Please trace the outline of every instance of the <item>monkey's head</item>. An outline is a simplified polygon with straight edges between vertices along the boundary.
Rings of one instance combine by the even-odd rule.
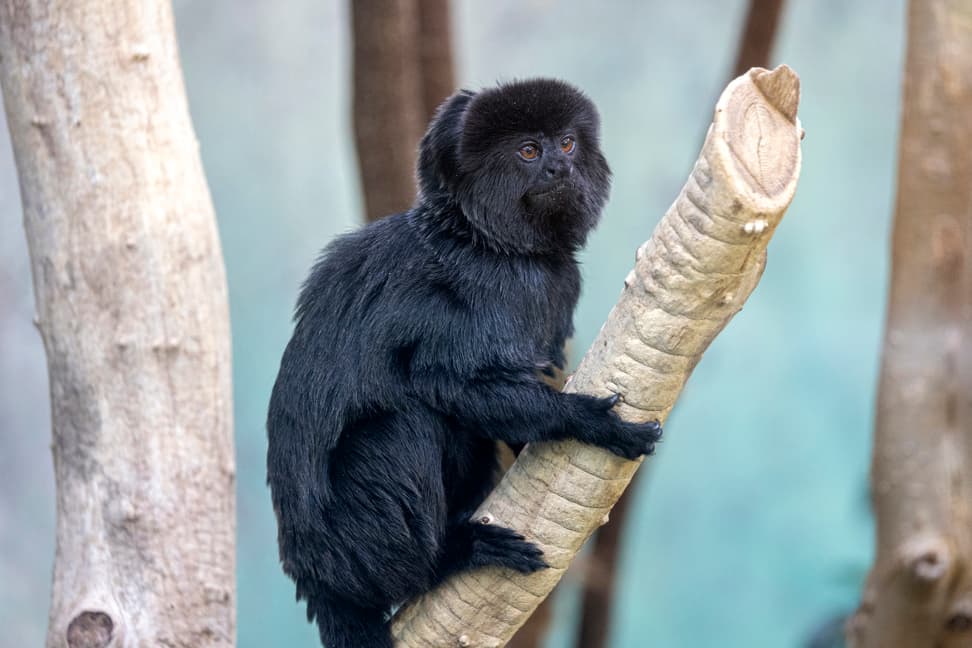
[[[599,117],[595,106],[583,93],[561,80],[535,79],[504,84],[475,93],[463,90],[442,103],[422,141],[418,169],[421,202],[445,198],[458,202],[471,226],[494,247],[505,251],[526,253],[575,250],[583,245],[590,230],[596,225],[610,190],[610,171],[599,144]]]

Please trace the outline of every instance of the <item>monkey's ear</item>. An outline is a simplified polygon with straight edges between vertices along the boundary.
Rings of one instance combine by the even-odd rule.
[[[427,195],[440,191],[452,192],[458,178],[458,149],[461,138],[464,115],[470,101],[476,93],[466,90],[460,90],[442,103],[438,108],[420,144],[417,171],[420,196]]]

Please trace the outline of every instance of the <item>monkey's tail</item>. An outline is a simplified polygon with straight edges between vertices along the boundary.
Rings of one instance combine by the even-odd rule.
[[[325,648],[394,648],[389,625],[385,618],[385,611],[362,608],[347,604],[328,601],[309,596],[307,610],[309,620],[316,618],[321,640]]]

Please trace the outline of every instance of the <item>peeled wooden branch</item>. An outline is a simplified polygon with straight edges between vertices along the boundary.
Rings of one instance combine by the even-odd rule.
[[[763,272],[767,243],[794,195],[800,168],[800,127],[796,115],[799,96],[799,78],[785,65],[771,72],[757,68],[731,82],[720,99],[703,150],[685,187],[647,242],[641,246],[618,303],[566,389],[598,395],[622,394],[621,415],[632,420],[664,419],[702,353],[743,304]],[[393,627],[398,646],[411,648],[496,647],[504,645],[555,585],[583,543],[604,520],[640,463],[626,461],[598,448],[574,442],[530,445],[477,513],[523,532],[542,547],[551,568],[528,577],[495,568],[460,574],[399,612]]]
[[[594,536],[586,559],[588,566],[583,584],[580,619],[573,645],[577,648],[607,648],[610,636],[613,614],[616,608],[617,582],[620,571],[621,541],[633,508],[631,504],[637,490],[636,486],[629,485],[613,507],[610,521],[600,528]],[[754,67],[768,67],[776,38],[784,0],[749,0],[749,6],[739,40],[735,64],[730,79],[739,76]],[[540,648],[538,643],[528,648]]]
[[[53,648],[160,646],[202,648],[235,644],[234,469],[228,299],[216,224],[188,111],[169,0],[108,0],[81,3],[57,0],[0,0],[0,82],[16,159],[38,312],[37,322],[47,353],[52,403],[54,467],[57,480],[57,540],[47,646]]]
[[[872,473],[872,493],[877,525],[877,552],[859,610],[848,626],[850,644],[859,648],[928,648],[972,645],[972,353],[972,5],[951,0],[911,0],[909,12],[897,197],[893,237],[890,293],[876,415]]]

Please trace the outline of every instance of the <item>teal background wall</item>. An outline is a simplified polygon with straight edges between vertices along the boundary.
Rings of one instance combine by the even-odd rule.
[[[768,270],[744,310],[718,338],[698,367],[667,426],[667,439],[643,470],[624,550],[613,647],[799,647],[828,617],[853,608],[872,554],[872,524],[867,502],[867,463],[886,284],[904,34],[904,0],[789,0],[773,62],[788,62],[802,77],[803,173],[795,201],[770,246]],[[277,563],[274,522],[264,481],[264,413],[279,358],[290,332],[290,314],[298,285],[320,246],[359,222],[361,205],[350,130],[349,22],[345,2],[325,1],[175,0],[178,32],[190,103],[218,216],[229,277],[232,313],[239,499],[239,646],[315,647],[316,638]],[[614,195],[584,256],[585,291],[578,309],[576,351],[587,348],[616,299],[637,246],[668,207],[690,170],[717,97],[729,73],[746,4],[743,0],[584,2],[577,0],[456,1],[455,40],[460,83],[473,89],[503,79],[540,75],[560,76],[586,89],[602,111],[605,151],[615,171]],[[5,127],[0,138],[0,544],[0,647],[43,645],[53,551],[54,510],[46,372],[41,343],[31,324],[33,305],[16,178]],[[577,577],[569,573],[559,595],[550,648],[566,648],[577,618]]]

